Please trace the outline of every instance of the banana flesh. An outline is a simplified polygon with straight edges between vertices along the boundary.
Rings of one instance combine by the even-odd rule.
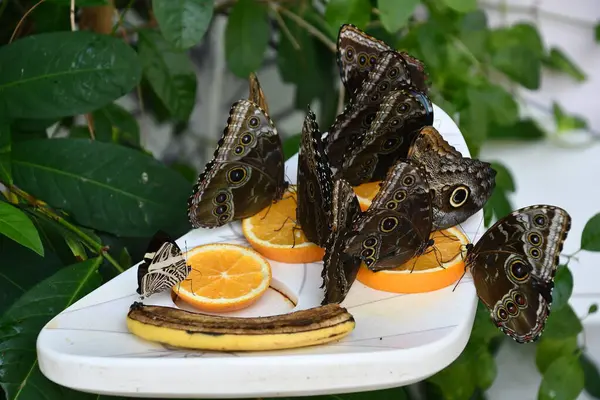
[[[286,314],[264,317],[243,318],[219,316],[197,313],[170,307],[147,305],[136,301],[131,307],[127,315],[127,326],[131,333],[144,339],[180,348],[221,351],[253,351],[276,350],[304,347],[337,341],[351,332],[355,326],[354,318],[346,309],[336,304],[331,304]]]

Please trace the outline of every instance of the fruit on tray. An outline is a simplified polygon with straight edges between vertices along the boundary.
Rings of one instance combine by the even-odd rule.
[[[199,246],[189,251],[186,257],[191,270],[186,279],[172,289],[175,295],[198,310],[212,312],[227,312],[245,308],[256,302],[267,290],[271,282],[272,274],[269,262],[261,255],[251,248],[233,244],[220,244],[216,243]]]
[[[275,316],[246,318],[218,316],[196,313],[170,307],[147,305],[135,301],[131,306],[127,316],[127,324],[129,331],[140,338],[176,347],[204,350],[225,351],[248,351],[277,350],[310,346],[337,341],[350,333],[355,327],[354,317],[337,303]]]
[[[242,226],[243,234],[254,249],[269,259],[286,263],[306,263],[322,261],[325,250],[314,243],[309,241],[296,222],[296,211],[297,203],[296,199],[295,186],[290,186],[282,199],[272,204],[253,216],[242,220]]]
[[[362,211],[366,211],[369,207],[373,199],[380,189],[382,182],[378,181],[373,182],[369,182],[353,187],[353,189],[359,201],[359,204]]]
[[[464,264],[465,248],[469,241],[462,231],[455,226],[444,230],[432,232],[431,237],[436,243],[425,254],[409,260],[397,268],[375,272],[370,270],[362,263],[357,276],[357,280],[373,289],[398,293],[421,293],[440,289],[454,283],[463,275],[465,268]]]

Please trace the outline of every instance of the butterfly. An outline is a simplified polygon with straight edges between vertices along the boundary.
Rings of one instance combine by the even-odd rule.
[[[382,41],[371,36],[351,24],[343,24],[338,32],[337,47],[337,62],[342,82],[350,94],[355,93],[381,56],[382,52],[393,51],[399,55],[406,62],[412,83],[417,89],[425,93],[428,91],[427,82],[428,78],[425,72],[424,64],[419,60],[405,52],[397,52],[391,47]]]
[[[298,156],[297,185],[297,221],[308,240],[322,247],[324,246],[330,231],[332,195],[332,175],[321,138],[321,134],[315,115],[308,106],[308,111],[303,124],[301,141]]]
[[[536,341],[541,335],[550,312],[555,273],[559,262],[559,256],[571,225],[571,217],[563,208],[547,205],[535,205],[516,210],[498,221],[488,229],[475,245],[468,243],[464,269],[470,269],[478,296],[487,307],[494,322],[504,333],[520,343]]]
[[[430,237],[432,224],[431,193],[425,177],[418,167],[413,165],[409,162],[401,160],[397,162],[389,172],[380,189],[369,207],[354,223],[353,232],[349,237],[346,251],[350,254],[360,257],[367,267],[374,271],[397,267],[414,257],[424,254],[435,243]]]
[[[338,115],[328,131],[326,149],[332,168],[336,170],[342,167],[344,160],[353,149],[359,147],[364,136],[377,116],[383,99],[390,93],[396,90],[410,88],[411,83],[406,62],[398,53],[390,51],[382,53],[379,59],[362,84],[356,94],[349,102],[342,113]]]
[[[150,241],[142,262],[138,267],[137,275],[138,287],[136,292],[141,295],[142,299],[156,293],[169,290],[174,286],[185,280],[188,275],[191,271],[191,267],[187,263],[178,245],[171,239],[169,235],[162,231],[158,231]]]
[[[232,104],[226,127],[212,159],[201,173],[188,201],[188,217],[193,227],[213,228],[254,215],[275,201],[280,200],[289,184],[284,178],[284,158],[281,140],[273,123],[266,111],[253,101],[242,99]]]
[[[353,222],[361,213],[359,202],[352,188],[348,182],[342,179],[337,179],[334,183],[333,188],[332,211],[332,223],[331,232],[327,240],[323,262],[322,276],[323,282],[321,288],[325,288],[324,298],[321,304],[341,303],[346,296],[357,275],[361,262],[360,258],[349,254],[345,251],[347,235],[351,232]]]
[[[428,184],[433,191],[433,230],[445,229],[460,224],[481,209],[491,196],[495,185],[496,172],[489,163],[474,159],[465,157],[446,141],[434,127],[430,126],[422,128],[409,149],[408,158],[413,161],[418,163],[423,167]]]
[[[340,171],[340,176],[346,179],[351,185],[356,186],[366,182],[379,181],[384,179],[388,171],[399,158],[406,158],[411,144],[420,129],[425,126],[433,124],[433,109],[432,104],[428,97],[422,93],[411,89],[401,89],[392,92],[383,98],[376,115],[359,146],[354,148],[353,153],[347,156]]]

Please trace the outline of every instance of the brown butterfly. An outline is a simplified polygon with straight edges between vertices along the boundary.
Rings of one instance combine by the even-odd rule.
[[[481,209],[490,197],[494,189],[496,172],[489,163],[463,156],[441,136],[437,130],[431,126],[425,126],[420,132],[412,144],[408,154],[408,158],[421,165],[425,172],[425,176],[430,187],[433,191],[433,230],[445,229],[460,224]]]
[[[488,229],[475,245],[468,244],[465,265],[471,271],[478,296],[490,311],[492,320],[504,333],[520,343],[530,342],[538,339],[542,333],[551,308],[554,278],[559,260],[559,256],[571,225],[571,219],[568,213],[561,208],[548,205],[534,205],[517,210],[498,221]]]
[[[406,62],[411,80],[412,84],[416,89],[425,93],[428,91],[427,82],[428,78],[425,69],[424,64],[419,60],[405,52],[398,52],[394,49],[382,41],[367,34],[353,25],[349,24],[343,24],[338,32],[337,49],[337,61],[342,81],[351,96],[361,87],[362,83],[369,73],[377,63],[383,52],[392,51],[396,52]]]

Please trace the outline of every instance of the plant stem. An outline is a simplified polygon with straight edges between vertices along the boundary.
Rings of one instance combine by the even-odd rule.
[[[27,11],[19,21],[12,34],[8,43],[12,42],[19,29],[21,25],[30,13],[38,6],[46,0],[40,0],[39,2],[34,5],[28,10]],[[6,3],[9,1],[7,0],[4,2]]]
[[[337,50],[337,47],[335,43],[326,36],[316,28],[305,20],[299,16],[292,12],[272,2],[273,8],[294,21],[295,22],[309,33],[318,39],[330,49],[334,54]]]
[[[13,185],[7,185],[11,192],[31,205],[43,215],[62,226],[76,235],[91,249],[104,258],[120,273],[124,272],[124,270],[112,256],[107,252],[107,248],[101,243],[96,241],[76,226],[72,224],[57,214],[48,207],[46,203],[35,198],[26,192]]]
[[[119,14],[119,18],[112,30],[111,35],[114,35],[119,28],[122,24],[125,16],[129,11],[131,7],[132,7],[135,0],[130,0],[125,9],[122,13]]]

